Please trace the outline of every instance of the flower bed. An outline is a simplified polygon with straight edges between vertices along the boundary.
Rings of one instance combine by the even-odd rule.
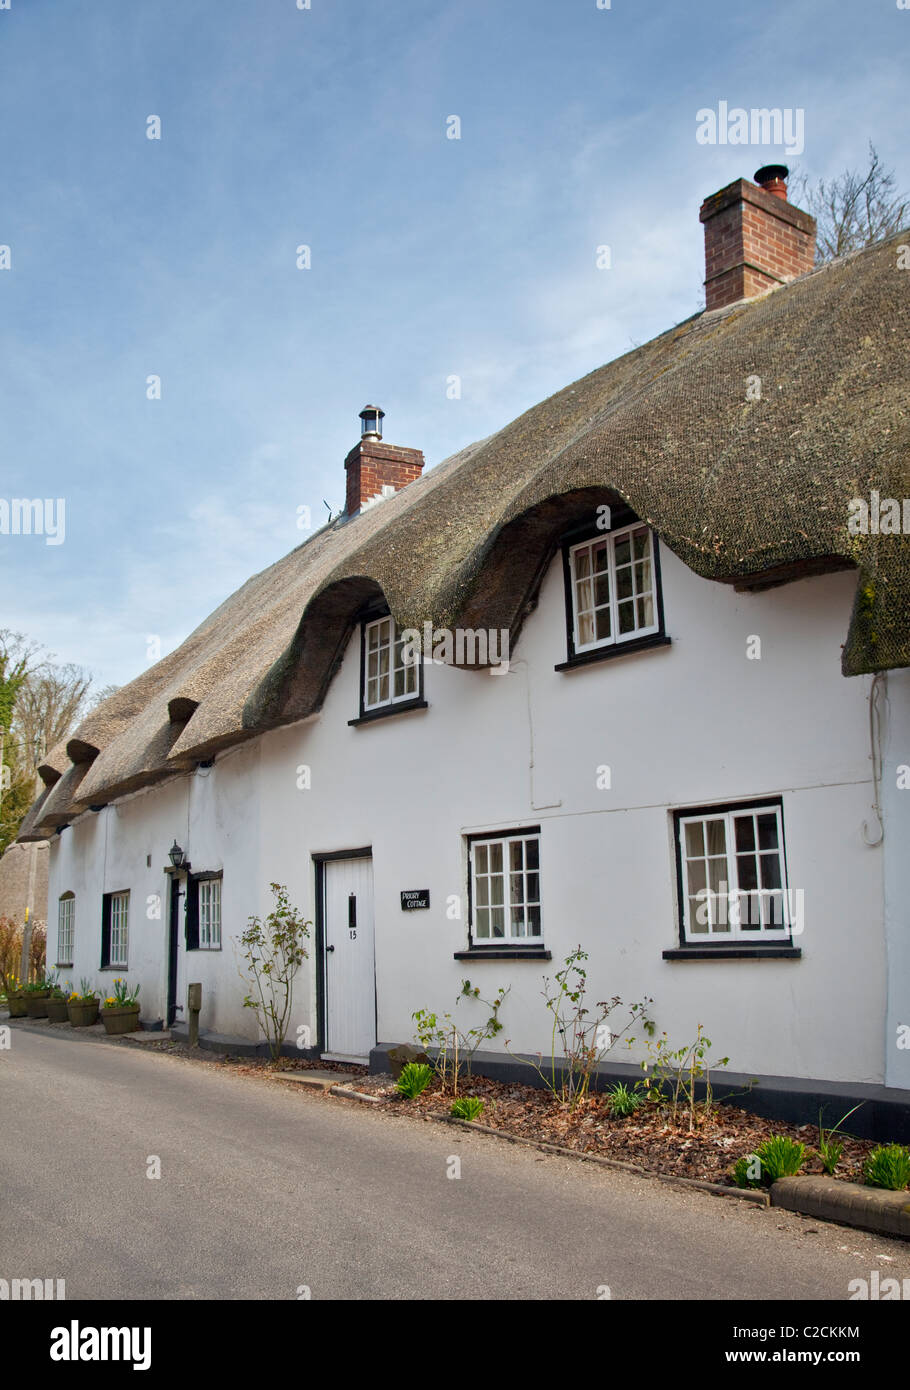
[[[796,1126],[761,1118],[733,1105],[718,1104],[708,1119],[700,1113],[695,1129],[690,1134],[686,1117],[674,1127],[666,1123],[652,1107],[644,1107],[624,1119],[611,1115],[602,1092],[577,1104],[574,1112],[542,1089],[475,1076],[459,1081],[458,1097],[477,1096],[486,1102],[477,1123],[534,1141],[549,1143],[626,1162],[657,1173],[734,1186],[730,1170],[737,1159],[752,1152],[771,1135],[786,1135],[806,1145],[807,1153],[818,1145],[819,1134],[815,1125]],[[453,1098],[450,1086],[444,1091],[435,1076],[426,1091],[412,1100],[399,1095],[392,1077],[372,1075],[358,1079],[357,1088],[384,1101],[391,1111],[420,1117],[449,1112]],[[843,1153],[834,1176],[861,1183],[863,1160],[876,1147],[873,1141],[845,1138]],[[818,1157],[808,1156],[801,1172],[820,1175],[824,1170]],[[839,1117],[823,1117],[832,1123]]]

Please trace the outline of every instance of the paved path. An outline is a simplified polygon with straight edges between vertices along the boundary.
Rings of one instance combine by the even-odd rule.
[[[362,1106],[120,1044],[91,1043],[13,1026],[11,1048],[0,1052],[0,1183],[5,1211],[0,1226],[0,1277],[64,1277],[68,1298],[294,1299],[305,1285],[314,1299],[594,1299],[605,1284],[615,1299],[847,1299],[849,1280],[880,1269],[882,1276],[910,1277],[910,1256],[906,1245],[776,1211],[678,1189],[431,1123],[405,1120]],[[160,1157],[161,1179],[147,1177],[147,1160]],[[452,1155],[461,1161],[461,1178],[447,1178]]]

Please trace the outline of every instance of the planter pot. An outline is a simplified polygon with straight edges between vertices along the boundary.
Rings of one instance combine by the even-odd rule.
[[[45,1018],[48,1016],[47,1009],[49,994],[45,993],[30,993],[25,996],[27,1015],[30,1018]]]
[[[69,1022],[74,1027],[81,1027],[94,1025],[98,1020],[99,1003],[97,999],[89,1000],[67,1001],[67,1009]]]
[[[131,1005],[107,1007],[101,1010],[101,1018],[108,1035],[119,1035],[137,1031],[139,1027],[139,1017],[140,1007],[138,1003]]]
[[[50,997],[47,1002],[47,1015],[50,1022],[61,1023],[68,1023],[68,1004],[66,999],[62,999]]]
[[[14,994],[8,996],[8,1005],[10,1017],[27,1017],[26,998],[24,994]]]

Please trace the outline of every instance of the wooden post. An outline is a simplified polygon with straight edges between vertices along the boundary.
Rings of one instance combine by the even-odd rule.
[[[202,996],[202,988],[201,983],[189,983],[187,991],[187,997],[189,1032],[188,1042],[190,1046],[198,1046],[199,1028],[199,1015],[201,1010]]]
[[[29,906],[26,906],[25,913],[20,963],[20,987],[23,987],[30,982],[30,951],[32,931]]]

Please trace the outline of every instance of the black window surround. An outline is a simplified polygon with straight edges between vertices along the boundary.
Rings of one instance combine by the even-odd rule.
[[[607,530],[588,523],[566,532],[560,538],[563,562],[567,659],[554,667],[555,671],[567,671],[647,650],[671,645],[671,638],[666,634],[662,591],[659,537],[651,530],[654,576],[654,593],[657,630],[644,636],[617,640],[606,645],[580,652],[575,650],[575,622],[571,557],[573,547],[585,542],[600,539],[627,526],[638,523],[644,525],[639,516],[629,507],[612,507],[610,516],[611,526]]]
[[[530,945],[517,945],[505,939],[497,939],[497,943],[486,946],[476,944],[473,934],[472,847],[475,842],[517,836],[540,836],[541,828],[539,824],[525,827],[513,827],[502,830],[490,830],[468,834],[464,838],[467,848],[468,949],[453,953],[454,960],[550,960],[553,954],[543,945],[543,937],[530,939]]]
[[[685,817],[712,815],[772,806],[779,808],[781,829],[781,857],[784,867],[785,881],[789,886],[783,804],[781,795],[678,808],[673,813],[673,837],[676,866],[678,946],[662,951],[662,958],[669,962],[750,959],[780,959],[797,960],[802,958],[801,948],[793,945],[792,932],[788,941],[774,940],[765,943],[741,941],[694,944],[686,941],[683,912],[684,892],[682,856],[680,845],[680,820]]]
[[[223,870],[217,870],[194,872],[187,875],[187,884],[185,900],[185,943],[187,951],[220,952],[223,945],[201,947],[199,943],[199,886],[201,882],[215,879],[223,880]]]
[[[358,717],[348,720],[348,726],[355,727],[374,722],[389,717],[429,707],[424,695],[424,683],[423,660],[417,663],[417,694],[412,698],[396,701],[371,710],[366,710],[364,697],[366,682],[366,629],[369,624],[379,619],[392,616],[385,600],[374,600],[361,609],[357,616],[360,630],[359,711]]]
[[[112,901],[114,897],[127,896],[127,912],[129,908],[130,890],[117,890],[103,894],[102,907],[101,958],[99,969],[105,971],[126,970],[129,966],[125,963],[110,963],[111,949]]]

